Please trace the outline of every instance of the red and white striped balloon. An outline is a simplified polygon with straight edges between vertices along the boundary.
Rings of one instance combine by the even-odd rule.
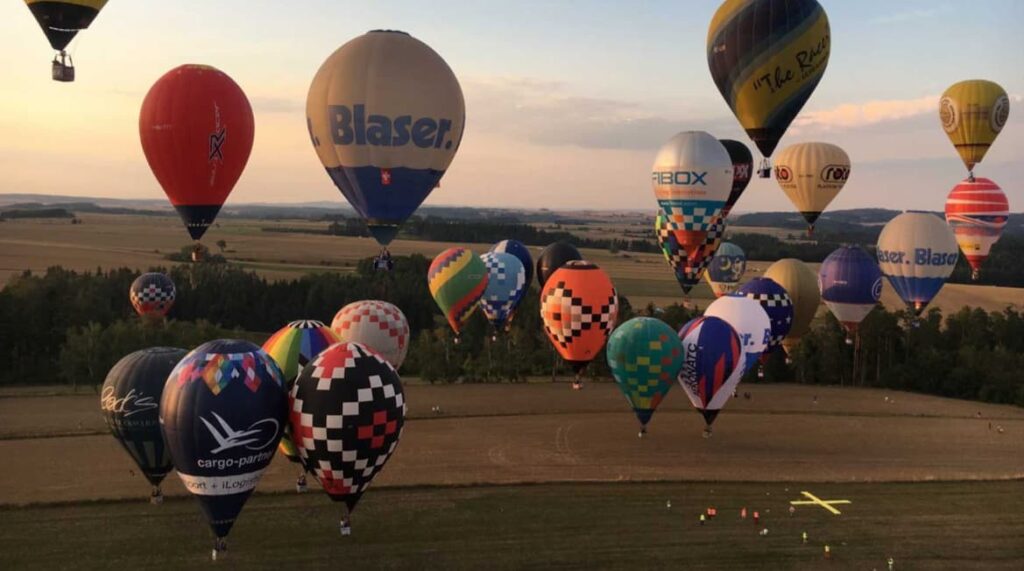
[[[997,184],[986,178],[977,177],[972,181],[968,179],[961,182],[950,192],[945,205],[945,219],[953,230],[959,246],[973,271],[972,278],[977,279],[981,266],[989,254],[991,247],[998,241],[1007,222],[1009,214],[1009,205],[1006,196]]]

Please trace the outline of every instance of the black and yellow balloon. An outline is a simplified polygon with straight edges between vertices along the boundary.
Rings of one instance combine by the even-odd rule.
[[[823,76],[830,55],[830,28],[826,12],[816,0],[726,0],[718,9],[710,24],[707,40],[707,58],[712,78],[741,125],[765,157],[770,157],[786,130],[809,98]]]
[[[99,12],[106,4],[108,0],[25,0],[26,4],[39,24],[53,48],[58,51],[63,51],[79,31],[88,28]]]
[[[944,92],[939,104],[939,117],[943,128],[956,149],[973,180],[973,168],[982,160],[1008,120],[1010,103],[1006,92],[999,84],[985,80],[968,80],[959,82],[951,86]]]

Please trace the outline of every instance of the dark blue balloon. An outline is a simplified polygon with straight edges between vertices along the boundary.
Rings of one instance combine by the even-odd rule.
[[[491,252],[502,252],[514,255],[523,265],[526,272],[526,284],[528,288],[533,278],[534,272],[533,260],[528,248],[522,242],[512,239],[507,239],[499,242],[490,249]]]
[[[206,343],[193,350],[176,366],[167,379],[160,407],[160,418],[165,439],[178,473],[187,490],[197,497],[215,535],[220,539],[226,537],[242,508],[274,454],[284,429],[287,416],[287,396],[283,375],[275,362],[258,345],[242,340],[219,340]]]
[[[823,301],[827,302],[847,304],[865,304],[873,306],[880,300],[882,285],[882,273],[875,259],[859,247],[842,247],[831,253],[823,262],[819,271],[819,286]]]
[[[732,295],[748,297],[758,302],[768,315],[771,327],[771,340],[768,346],[769,350],[777,347],[789,332],[792,326],[794,311],[792,301],[787,291],[775,281],[769,278],[759,277],[751,280],[742,286]]]

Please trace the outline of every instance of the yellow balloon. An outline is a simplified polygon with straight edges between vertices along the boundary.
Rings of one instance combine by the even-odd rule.
[[[807,221],[811,231],[819,216],[843,188],[850,174],[851,163],[847,153],[837,146],[827,143],[812,142],[792,145],[784,149],[776,158],[775,173],[778,184]]]
[[[1009,110],[1009,99],[1004,89],[996,83],[985,80],[968,80],[959,82],[951,86],[944,92],[939,104],[939,117],[943,128],[962,159],[969,172],[980,162],[1008,120]]]
[[[764,272],[764,277],[772,279],[786,290],[792,300],[794,312],[792,326],[789,333],[781,344],[787,354],[791,354],[799,342],[802,336],[807,333],[814,318],[821,300],[818,284],[817,274],[805,263],[797,259],[787,258],[774,263]]]

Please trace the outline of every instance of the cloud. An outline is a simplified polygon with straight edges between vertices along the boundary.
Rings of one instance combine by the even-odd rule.
[[[874,18],[870,21],[875,24],[899,24],[909,22],[916,22],[921,20],[934,18],[944,14],[952,12],[951,6],[947,4],[926,8],[914,9],[896,12]]]
[[[937,113],[939,95],[929,95],[914,99],[875,100],[862,103],[847,103],[828,109],[817,111],[804,111],[793,124],[798,127],[840,128],[859,127],[909,118],[928,113]]]

